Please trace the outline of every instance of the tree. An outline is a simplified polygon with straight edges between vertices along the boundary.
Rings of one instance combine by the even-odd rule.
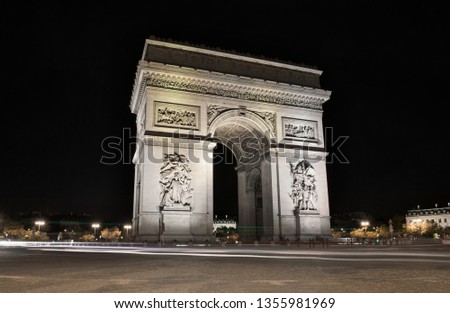
[[[363,228],[357,228],[353,229],[350,233],[350,237],[358,239],[361,239],[365,237],[365,232]]]
[[[379,233],[378,235],[377,231],[366,231],[365,233],[365,237],[369,239],[377,239],[379,237]]]
[[[101,232],[101,237],[108,241],[115,242],[113,241],[118,241],[118,240],[121,235],[121,231],[117,228],[119,227],[115,226],[111,228],[104,228]]]
[[[223,227],[218,227],[214,232],[214,236],[223,242],[235,242],[239,239],[239,235],[236,230],[235,228],[231,227],[221,226]]]
[[[49,239],[46,235],[46,234],[39,231],[25,230],[23,225],[16,224],[13,224],[6,226],[3,228],[3,232],[8,239],[15,240],[40,241],[46,241]]]
[[[442,227],[437,223],[428,223],[424,236],[427,237],[438,238],[442,236],[444,232],[444,228]]]
[[[15,224],[11,224],[3,227],[3,232],[5,236],[12,240],[26,240],[27,232],[24,228],[24,226],[22,225]]]
[[[353,229],[350,233],[350,237],[358,239],[360,242],[360,240],[371,239],[376,239],[379,237],[379,233],[376,231],[368,231],[367,228],[363,227],[361,228],[357,228]]]
[[[331,233],[332,237],[336,239],[338,238],[342,238],[343,236],[343,231],[339,230],[331,229]]]
[[[450,235],[450,226],[448,226],[444,228],[442,232],[442,233],[445,237],[449,237]]]
[[[80,241],[85,241],[90,242],[95,241],[95,236],[92,234],[85,234],[80,237]]]
[[[403,227],[406,221],[404,216],[402,215],[395,215],[390,219],[392,220],[392,224],[394,231],[394,233],[400,234],[404,231],[404,227]]]
[[[439,224],[425,221],[413,221],[415,222],[407,223],[405,226],[405,233],[410,236],[415,237],[437,237],[443,234],[444,234],[444,230]]]
[[[390,236],[389,228],[386,226],[383,225],[376,228],[376,232],[378,236],[376,237],[383,238],[389,238]]]
[[[421,237],[424,231],[424,223],[420,222],[412,222],[410,223],[405,224],[404,230],[406,235],[413,237]]]

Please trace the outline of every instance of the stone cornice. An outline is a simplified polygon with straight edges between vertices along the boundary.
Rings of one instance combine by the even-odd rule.
[[[218,96],[236,99],[255,101],[283,105],[307,108],[318,110],[322,110],[322,104],[329,99],[331,92],[320,89],[292,85],[219,73],[213,73],[211,72],[155,63],[148,63],[142,60],[138,67],[135,80],[131,102],[131,111],[136,112],[143,95],[146,86]]]
[[[263,59],[248,55],[244,55],[235,53],[232,53],[228,51],[220,50],[204,47],[198,47],[188,44],[182,44],[178,43],[151,39],[146,39],[146,48],[144,51],[142,58],[144,60],[146,56],[146,49],[150,46],[158,46],[170,48],[176,50],[195,52],[207,55],[212,55],[225,58],[245,61],[251,63],[269,65],[280,68],[284,68],[297,71],[308,72],[320,75],[322,74],[322,71],[314,68],[302,65],[292,64],[287,63],[276,60],[270,60],[266,58]]]
[[[302,86],[306,86],[314,88],[320,88],[320,76],[323,71],[279,62],[271,61],[264,59],[244,56],[234,53],[230,53],[209,49],[195,47],[188,45],[183,45],[154,40],[147,40],[145,46],[142,61],[171,65],[212,72],[217,72],[237,76],[244,76],[283,83]]]
[[[132,94],[131,96],[130,107],[131,111],[136,114],[138,113],[140,103],[142,100],[143,95],[145,91],[146,83],[146,78],[143,78],[143,68],[142,61],[140,61],[137,67],[137,71],[136,71]]]

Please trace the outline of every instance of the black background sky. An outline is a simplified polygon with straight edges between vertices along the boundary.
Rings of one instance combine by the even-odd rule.
[[[331,213],[350,211],[366,211],[376,216],[388,216],[404,212],[419,203],[424,207],[447,204],[450,200],[449,183],[449,135],[448,124],[450,52],[448,47],[450,24],[444,2],[423,1],[417,4],[373,1],[284,1],[246,3],[229,1],[208,1],[201,5],[186,1],[158,3],[154,1],[94,4],[89,2],[75,4],[65,1],[57,4],[0,4],[1,75],[0,154],[0,208],[4,211],[88,212],[122,221],[131,219],[134,168],[131,164],[100,165],[102,139],[111,136],[122,136],[123,128],[129,128],[134,135],[135,116],[130,113],[129,104],[137,63],[141,56],[145,39],[152,35],[156,37],[316,66],[323,71],[321,82],[323,88],[332,91],[331,100],[324,105],[324,126],[333,128],[335,140],[342,135],[350,138],[340,147],[350,164],[331,163],[327,166]],[[332,153],[333,146],[328,141],[327,146]]]

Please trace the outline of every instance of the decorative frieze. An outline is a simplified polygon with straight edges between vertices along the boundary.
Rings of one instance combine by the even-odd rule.
[[[239,84],[224,83],[219,81],[207,80],[195,78],[152,72],[146,75],[146,82],[147,86],[157,87],[175,90],[214,95],[244,100],[249,100],[263,102],[309,108],[321,110],[323,104],[327,99],[299,94],[262,88],[257,88]]]

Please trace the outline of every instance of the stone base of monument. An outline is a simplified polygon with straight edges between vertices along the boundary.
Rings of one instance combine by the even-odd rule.
[[[331,236],[329,224],[330,222],[330,217],[321,215],[317,211],[299,210],[299,216],[283,216],[282,221],[282,226],[283,238],[286,239],[293,240],[298,238],[300,232],[300,237],[302,240],[309,239],[314,239],[320,237],[327,238]]]
[[[174,205],[172,206],[164,206],[162,209],[162,211],[191,211],[191,207],[188,205]]]
[[[137,241],[145,241],[151,243],[156,243],[164,240],[165,244],[196,242],[194,243],[203,243],[207,241],[212,242],[212,218],[209,214],[192,212],[194,210],[187,206],[184,207],[166,207],[158,212],[146,213],[142,213],[135,222],[134,229],[136,232],[135,237]]]

